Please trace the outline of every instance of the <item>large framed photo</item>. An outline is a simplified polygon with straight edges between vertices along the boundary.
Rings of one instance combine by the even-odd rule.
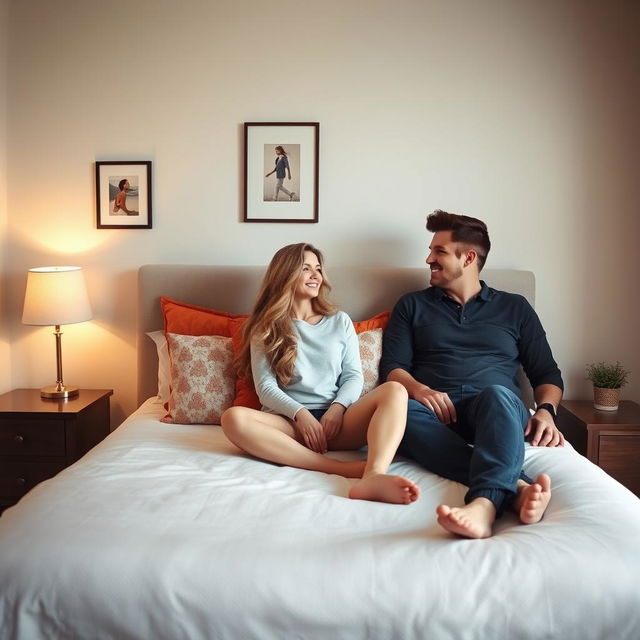
[[[151,161],[95,161],[96,181],[97,228],[128,229],[152,229],[151,169],[152,165]]]
[[[249,122],[244,124],[245,157],[244,162],[244,187],[245,195],[244,222],[277,222],[318,223],[319,133],[319,123],[309,122],[295,123]]]

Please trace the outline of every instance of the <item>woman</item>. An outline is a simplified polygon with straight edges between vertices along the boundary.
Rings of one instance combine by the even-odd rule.
[[[278,201],[279,191],[281,191],[288,196],[290,201],[293,201],[295,197],[295,192],[287,190],[283,185],[285,176],[286,174],[290,182],[291,178],[291,174],[288,157],[283,147],[279,145],[275,147],[276,156],[274,169],[264,177],[268,177],[275,172],[276,174],[276,183],[274,195],[274,201]]]
[[[221,422],[226,435],[235,445],[253,456],[281,464],[359,479],[348,492],[351,498],[406,504],[415,501],[420,493],[418,487],[407,478],[386,474],[404,432],[408,398],[404,386],[392,382],[384,383],[360,399],[363,381],[357,336],[349,317],[328,301],[329,282],[323,272],[322,253],[310,244],[300,243],[283,247],[273,257],[266,272],[253,312],[244,326],[242,345],[236,363],[240,375],[252,375],[263,409],[259,411],[243,407],[232,407],[223,414]],[[367,461],[342,461],[323,455],[328,450],[359,449],[368,444]]]
[[[118,187],[119,187],[119,191],[115,198],[114,203],[113,213],[117,213],[120,209],[128,215],[138,215],[139,212],[135,210],[129,210],[126,205],[127,192],[130,190],[130,182],[125,178],[120,181]]]

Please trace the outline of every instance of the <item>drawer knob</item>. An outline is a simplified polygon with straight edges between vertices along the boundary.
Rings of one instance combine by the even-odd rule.
[[[24,437],[21,435],[17,434],[14,438],[14,442],[15,442],[18,444],[22,444],[24,441]]]
[[[18,485],[20,486],[24,486],[26,483],[26,479],[21,477],[18,477],[16,480]]]

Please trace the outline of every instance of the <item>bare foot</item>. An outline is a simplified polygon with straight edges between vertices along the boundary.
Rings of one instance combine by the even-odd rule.
[[[445,529],[453,533],[464,537],[477,539],[490,537],[492,533],[492,526],[496,516],[496,509],[492,502],[485,498],[479,497],[463,507],[450,507],[446,505],[437,506],[436,512],[438,516],[437,521]]]
[[[349,490],[349,497],[353,499],[358,499],[376,501],[398,504],[408,504],[418,499],[419,493],[419,487],[411,481],[403,477],[394,475],[382,474],[373,474],[361,479]]]
[[[517,496],[513,504],[514,508],[519,515],[521,522],[525,524],[531,524],[539,522],[542,518],[551,498],[551,484],[550,477],[546,474],[542,473],[537,476],[535,483],[530,485],[524,482],[519,484]]]

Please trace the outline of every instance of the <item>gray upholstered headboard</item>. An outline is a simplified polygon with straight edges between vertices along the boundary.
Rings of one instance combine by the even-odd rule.
[[[248,313],[251,309],[266,267],[255,266],[160,265],[142,265],[138,275],[138,303],[137,332],[138,366],[138,403],[157,393],[157,357],[154,342],[144,333],[164,328],[159,303],[160,296],[168,296],[181,301],[231,313]],[[425,266],[418,268],[336,267],[327,270],[333,286],[331,298],[355,320],[362,320],[382,311],[390,309],[402,294],[427,287],[429,278],[428,270]],[[524,295],[534,305],[535,282],[533,273],[528,271],[488,269],[482,272],[482,278],[492,287]]]

